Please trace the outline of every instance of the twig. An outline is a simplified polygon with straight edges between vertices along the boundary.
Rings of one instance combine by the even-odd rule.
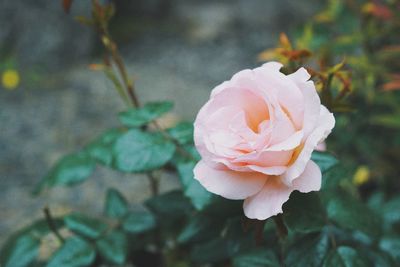
[[[64,239],[59,232],[57,228],[53,218],[51,214],[50,210],[48,207],[44,207],[43,211],[45,216],[46,221],[50,229],[56,236],[61,243],[64,243],[65,241]]]

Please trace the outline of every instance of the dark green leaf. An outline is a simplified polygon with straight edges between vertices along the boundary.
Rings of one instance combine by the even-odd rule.
[[[322,152],[314,151],[311,158],[320,168],[323,173],[325,172],[334,166],[338,163],[338,160],[332,155],[328,153]]]
[[[94,239],[98,238],[99,236],[107,230],[107,225],[104,223],[96,219],[88,217],[82,214],[74,213],[69,215],[64,218],[65,226],[66,224],[67,228],[76,233],[83,236]]]
[[[394,223],[400,222],[400,197],[395,197],[384,204],[383,211],[383,215],[384,221],[390,225]]]
[[[62,247],[53,255],[46,266],[49,267],[81,267],[88,266],[94,261],[96,254],[94,249],[87,242],[82,239],[78,237],[73,237],[66,240]]]
[[[322,205],[319,197],[317,193],[312,192],[305,194],[296,191],[292,193],[289,200],[283,205],[283,209],[284,221],[289,230],[294,231],[306,233],[312,232],[320,230],[324,227],[326,220],[325,210]]]
[[[324,267],[363,267],[370,266],[362,256],[354,249],[350,247],[344,246],[340,246],[335,250],[330,253],[324,262]]]
[[[303,267],[316,267],[321,265],[326,256],[328,252],[329,246],[329,239],[326,233],[321,233],[319,234],[313,234],[307,235],[302,238],[298,240],[292,245],[287,253],[285,260],[286,266],[290,267],[294,266]]]
[[[379,247],[384,251],[391,255],[394,260],[398,263],[400,264],[400,238],[399,236],[395,237],[391,236],[393,237],[386,237],[382,238],[379,244]]]
[[[156,223],[154,216],[152,213],[146,210],[141,210],[143,211],[138,211],[129,213],[127,217],[124,219],[123,224],[123,229],[131,233],[140,233],[151,229],[155,227]]]
[[[364,204],[358,200],[342,192],[337,192],[336,194],[332,194],[327,201],[326,207],[328,216],[331,220],[335,222],[345,229],[358,230],[374,238],[378,238],[380,234],[381,230],[381,224],[378,216]]]
[[[107,131],[101,135],[86,147],[86,151],[88,152],[91,157],[101,164],[106,166],[110,166],[113,162],[113,158],[112,147],[114,143],[124,132],[119,129],[114,128]]]
[[[121,218],[125,216],[128,210],[128,204],[126,200],[122,195],[122,194],[115,189],[111,188],[109,190],[108,188],[106,195],[106,199],[104,207],[104,213],[108,216],[112,218]]]
[[[177,167],[179,174],[180,180],[182,184],[184,193],[186,197],[190,199],[194,207],[198,210],[202,210],[206,206],[211,203],[214,195],[207,191],[198,181],[194,179],[193,169],[197,163],[191,162],[182,163],[178,163]]]
[[[202,244],[196,245],[192,251],[191,252],[191,257],[194,261],[201,262],[217,262],[232,257],[231,252],[227,244],[226,240],[224,240],[220,238],[216,238],[209,242]]]
[[[221,229],[223,225],[221,221],[217,220],[206,214],[197,214],[190,218],[188,223],[182,230],[179,235],[177,239],[179,243],[199,242],[217,236]]]
[[[250,232],[244,232],[240,218],[229,219],[225,231],[223,231],[222,236],[214,239],[208,242],[202,243],[195,246],[191,253],[191,257],[194,261],[201,262],[217,262],[226,259],[231,258],[236,255],[247,250],[249,250],[255,247],[254,237],[254,233]]]
[[[121,264],[125,263],[127,257],[128,245],[127,236],[123,232],[119,231],[112,231],[105,236],[100,239],[96,241],[96,246],[101,256],[109,262],[116,264]]]
[[[173,107],[173,103],[165,101],[163,102],[152,102],[148,103],[141,108],[132,108],[125,112],[120,112],[119,117],[121,123],[128,127],[139,127],[148,123],[154,120],[159,117],[165,113],[170,111]]]
[[[233,266],[236,267],[273,267],[280,266],[279,260],[273,252],[264,248],[260,248],[248,252],[242,253],[237,256],[233,258]]]
[[[188,200],[184,197],[180,191],[172,191],[157,196],[150,199],[146,201],[146,205],[156,214],[163,220],[172,218],[173,217],[180,217],[188,215],[193,209],[191,205]]]
[[[175,149],[174,144],[168,141],[159,133],[147,133],[136,129],[132,129],[127,132],[117,140],[114,147],[115,161],[115,165],[118,170],[126,172],[143,172],[153,170],[161,167],[167,163],[173,156]]]
[[[67,155],[57,162],[56,164],[50,171],[42,180],[35,191],[40,192],[44,187],[65,186],[71,186],[76,184],[81,183],[87,179],[92,173],[95,167],[95,162],[87,153],[83,152],[79,152],[79,153]]]
[[[193,132],[194,132],[192,123],[184,122],[179,123],[179,124],[172,128],[168,129],[168,133],[176,140],[177,140],[179,144],[186,144],[193,143]]]
[[[28,233],[19,234],[13,237],[7,241],[6,245],[2,248],[0,258],[0,266],[9,267],[21,267],[30,266],[30,264],[34,262],[37,257],[38,252],[40,243],[40,238],[33,236],[30,232],[26,232]]]

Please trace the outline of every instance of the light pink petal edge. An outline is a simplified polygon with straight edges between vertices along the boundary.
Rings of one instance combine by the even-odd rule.
[[[194,176],[208,191],[226,198],[234,200],[244,199],[255,194],[260,191],[268,177],[264,174],[253,172],[242,172],[226,170],[217,170],[208,166],[202,159],[194,168]]]
[[[297,190],[304,193],[320,190],[321,184],[321,172],[318,166],[313,161],[309,161],[303,173],[298,178],[293,181],[293,185],[291,188],[280,181],[280,177],[269,177],[262,190],[255,195],[248,198],[244,201],[243,207],[246,217],[253,219],[264,220],[275,215],[282,212],[282,206],[289,198],[292,191]]]

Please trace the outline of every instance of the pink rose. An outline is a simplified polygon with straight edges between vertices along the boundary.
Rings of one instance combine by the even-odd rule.
[[[247,217],[262,220],[282,212],[282,206],[289,198],[292,191],[308,192],[320,190],[321,184],[321,170],[310,158],[313,151],[330,133],[335,123],[334,116],[321,103],[313,82],[309,80],[310,76],[304,67],[287,76],[279,71],[282,65],[276,62],[270,62],[252,70],[243,70],[233,76],[231,80],[225,82],[213,89],[210,99],[200,110],[194,124],[195,129],[194,136],[196,146],[202,158],[193,171],[195,178],[209,191],[229,199],[244,199],[244,212]]]

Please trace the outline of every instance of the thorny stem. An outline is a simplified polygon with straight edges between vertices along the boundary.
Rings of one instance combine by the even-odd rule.
[[[55,235],[60,242],[63,243],[65,242],[64,238],[62,237],[57,228],[55,224],[54,220],[52,216],[49,208],[48,207],[44,207],[43,211],[45,216],[46,221],[50,229]]]
[[[108,25],[106,21],[103,23],[98,23],[96,28],[99,33],[102,42],[104,46],[110,54],[112,59],[116,66],[120,76],[122,79],[128,95],[133,106],[137,108],[141,106],[140,102],[136,94],[134,83],[130,80],[123,60],[116,44],[109,33],[108,29]],[[183,156],[187,157],[193,160],[196,160],[191,154],[181,147],[181,145],[164,130],[163,130],[155,120],[152,124],[165,138],[174,143],[176,147],[178,152]],[[125,93],[121,89],[121,84],[113,73],[112,68],[107,67],[107,75],[113,82],[121,97],[121,98],[125,99]],[[98,1],[94,0],[94,5],[98,5]],[[110,65],[107,61],[105,65]]]

